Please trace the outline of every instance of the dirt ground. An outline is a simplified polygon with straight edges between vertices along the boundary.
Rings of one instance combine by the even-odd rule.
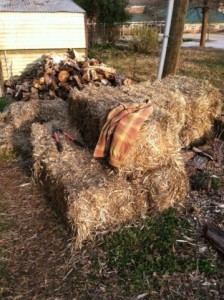
[[[89,259],[91,250],[77,251],[75,258],[71,256],[71,248],[70,237],[59,217],[54,212],[50,203],[35,184],[21,159],[17,159],[10,161],[0,161],[0,204],[1,224],[0,231],[1,235],[0,244],[1,253],[0,290],[0,298],[5,299],[113,299],[150,299],[147,293],[138,298],[120,296],[118,287],[108,294],[96,287],[88,286],[84,273],[90,262]],[[219,189],[212,189],[207,181],[202,191],[195,190],[191,192],[180,215],[189,220],[194,231],[192,235],[193,239],[184,241],[196,244],[199,252],[205,252],[211,261],[223,264],[223,260],[216,250],[202,238],[202,228],[206,221],[212,221],[224,228],[224,174],[223,170],[224,164],[222,159],[222,164],[215,167],[213,161],[207,171],[212,172],[214,178],[219,179]],[[169,280],[169,289],[163,291],[164,296],[151,299],[224,299],[224,279],[219,275],[214,279],[208,281],[205,275],[195,273],[187,274],[175,274]],[[79,270],[75,270],[74,260],[81,260],[81,266]],[[110,276],[106,279],[101,275],[102,280],[106,287]],[[203,298],[199,297],[203,290]],[[223,141],[221,146],[224,152]]]
[[[0,287],[0,298],[9,299],[55,299],[63,295],[63,299],[70,299],[66,295],[73,295],[72,286],[67,287],[69,291],[64,290],[60,282],[65,278],[68,271],[68,260],[69,246],[68,233],[55,215],[49,204],[38,189],[33,182],[31,177],[27,175],[19,161],[15,160],[11,162],[0,161],[0,190],[1,238],[0,242],[1,256]]]

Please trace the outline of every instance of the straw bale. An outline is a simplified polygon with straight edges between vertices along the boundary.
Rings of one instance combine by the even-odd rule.
[[[178,136],[173,134],[167,127],[163,127],[163,120],[159,119],[156,119],[154,114],[154,116],[148,119],[143,126],[136,139],[134,145],[130,150],[125,159],[120,169],[120,173],[127,176],[134,176],[130,174],[143,174],[146,170],[149,171],[157,169],[170,163],[171,157],[175,162],[175,157],[178,157],[180,149],[179,144],[179,140],[175,138]]]
[[[174,76],[176,77],[168,77],[164,79],[164,85],[169,87],[170,90],[174,90],[179,89],[183,93],[186,103],[186,114],[185,123],[180,133],[180,139],[183,147],[186,147],[192,144],[199,143],[208,138],[213,134],[212,130],[214,123],[215,119],[220,117],[221,113],[221,96],[218,90],[206,80],[199,80],[189,77]]]
[[[7,134],[2,131],[1,135],[2,145],[2,149],[4,148],[6,152],[14,150],[21,150],[23,154],[30,155],[32,151],[32,146],[30,140],[31,124],[35,122],[41,122],[39,123],[47,122],[51,120],[65,120],[69,118],[68,113],[68,106],[66,102],[61,99],[56,99],[54,100],[48,100],[44,101],[38,100],[32,100],[28,102],[20,101],[12,103],[8,108],[2,117],[3,123],[2,125],[8,133]]]
[[[180,108],[179,111],[179,122],[164,109],[160,109],[155,103],[153,115],[146,121],[138,135],[134,144],[122,165],[122,170],[126,172],[139,172],[139,169],[144,169],[151,170],[166,164],[167,159],[171,157],[175,157],[178,153],[180,149],[178,135],[184,122],[184,118]],[[116,106],[121,102],[140,102],[142,101],[141,97],[126,95],[117,89],[117,90],[106,87],[102,89],[87,88],[84,92],[73,94],[69,102],[70,111],[71,115],[81,130],[84,139],[89,146],[95,146],[97,142],[100,132],[110,109]],[[172,93],[173,99],[179,102],[179,108],[184,107],[183,97],[178,93]],[[167,101],[167,105],[172,106],[172,101]]]
[[[37,124],[32,124],[32,138],[34,166],[34,176],[42,185],[57,207],[59,207],[60,212],[68,222],[73,230],[75,237],[75,246],[80,246],[83,240],[91,236],[93,231],[100,230],[131,219],[136,216],[143,215],[146,213],[148,204],[145,196],[136,195],[137,191],[133,189],[130,183],[123,178],[119,178],[112,169],[100,163],[96,160],[92,158],[92,153],[85,149],[82,149],[64,140],[63,141],[64,150],[59,153],[56,149],[50,131],[52,123],[48,123],[43,125]],[[59,126],[64,127],[67,132],[75,132],[78,134],[77,130],[67,124],[58,124]]]
[[[135,103],[147,102],[150,100],[154,105],[154,110],[153,117],[163,122],[162,126],[165,126],[167,130],[172,131],[174,135],[180,131],[185,121],[184,115],[185,109],[185,102],[181,93],[177,91],[176,93],[172,92],[167,92],[161,96],[160,105],[150,97],[148,97],[146,92],[139,83],[135,85],[131,85],[130,88],[121,89],[109,87],[103,87],[97,88],[93,86],[88,86],[81,92],[75,91],[70,94],[69,103],[69,111],[73,121],[79,128],[81,133],[87,144],[91,147],[95,147],[101,130],[103,126],[109,111],[118,105],[122,102]],[[168,107],[173,107],[177,110],[175,116],[169,113]],[[127,93],[128,89],[130,93]],[[176,102],[176,105],[172,104]]]
[[[0,122],[0,154],[6,154],[12,151],[13,151],[13,141],[12,137],[13,135],[13,131],[14,127],[12,125],[3,123],[4,122]]]
[[[133,184],[142,188],[140,189],[147,194],[148,201],[150,202],[150,208],[156,211],[163,211],[163,210],[183,202],[189,190],[189,182],[188,178],[186,174],[185,167],[181,156],[179,155],[174,157],[170,157],[169,161],[167,161],[167,164],[153,170],[148,170],[139,176],[133,179]]]
[[[173,124],[172,119],[179,123],[181,129],[179,135],[182,147],[185,147],[202,142],[213,134],[213,126],[215,119],[220,117],[221,113],[221,97],[219,91],[207,81],[184,76],[168,76],[162,80],[153,82],[148,81],[140,84],[122,88],[123,91],[130,96],[133,95],[141,95],[142,99],[147,99],[156,103],[161,108],[167,110],[171,118],[171,124]],[[183,98],[179,101],[177,97],[173,98],[172,93],[176,94],[179,90]]]
[[[122,99],[122,94],[119,89],[107,86],[103,87],[97,87],[94,85],[88,85],[84,90],[80,91],[74,91],[70,93],[69,101],[69,112],[73,122],[77,125],[85,141],[88,146],[94,148],[98,140],[99,135],[102,128],[106,119],[108,113],[111,109],[115,107],[121,102],[133,102],[137,99],[133,99],[130,97],[123,97]]]
[[[59,98],[54,100],[31,100],[28,102],[20,101],[12,103],[8,108],[7,113],[5,117],[5,121],[14,125],[15,129],[18,129],[25,125],[30,126],[31,123],[39,121],[40,122],[47,122],[53,119],[60,119],[64,120],[64,119],[68,118],[68,110],[67,103]]]

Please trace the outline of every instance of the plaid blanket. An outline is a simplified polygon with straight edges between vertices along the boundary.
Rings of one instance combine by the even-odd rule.
[[[127,154],[134,142],[137,135],[145,121],[152,114],[153,108],[152,103],[135,103],[129,104],[125,103],[121,103],[120,105],[110,111],[107,117],[106,122],[103,127],[99,137],[98,142],[95,148],[94,155],[96,158],[108,156],[110,164],[115,167],[120,167],[125,158]]]

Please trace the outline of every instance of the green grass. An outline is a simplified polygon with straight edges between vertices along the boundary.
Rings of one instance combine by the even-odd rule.
[[[3,98],[0,98],[0,112],[3,112],[5,107],[7,106],[8,102],[9,101]]]
[[[89,50],[89,58],[93,57],[99,59],[107,65],[115,68],[119,74],[121,74],[131,79],[136,82],[139,82],[154,79],[157,73],[158,66],[160,55],[159,51],[151,54],[143,54],[125,49],[120,49],[111,45],[97,45]],[[177,71],[177,75],[182,75],[209,80],[212,84],[218,88],[223,88],[223,84],[224,54],[223,50],[217,49],[206,49],[182,48],[180,54],[180,58]]]
[[[163,285],[167,276],[171,278],[173,274],[181,273],[190,274],[193,272],[198,272],[198,274],[203,274],[209,278],[217,277],[222,271],[218,261],[212,261],[207,257],[197,253],[196,245],[188,243],[178,242],[178,240],[186,240],[184,236],[191,238],[190,224],[187,220],[179,217],[176,209],[169,209],[157,217],[147,221],[143,222],[137,226],[130,226],[106,236],[100,244],[98,248],[92,251],[93,253],[90,264],[91,266],[87,275],[86,280],[93,285],[97,282],[103,282],[105,274],[116,274],[114,275],[109,275],[111,282],[120,287],[120,291],[124,297],[141,293],[150,289],[158,293]],[[110,288],[108,284],[108,293]],[[81,269],[85,266],[80,266]]]

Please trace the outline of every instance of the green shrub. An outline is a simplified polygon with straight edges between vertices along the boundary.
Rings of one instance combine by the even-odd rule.
[[[130,45],[133,50],[139,52],[146,53],[150,53],[158,49],[159,39],[157,30],[155,28],[145,27],[140,27],[138,28],[134,28],[131,32],[132,38],[130,42]]]

